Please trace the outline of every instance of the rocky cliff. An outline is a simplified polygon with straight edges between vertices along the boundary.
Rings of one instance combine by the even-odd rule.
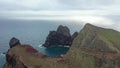
[[[120,68],[120,32],[116,31],[112,29],[107,29],[95,26],[90,24],[86,24],[83,29],[79,32],[77,36],[74,40],[70,49],[67,54],[68,55],[62,55],[61,57],[57,58],[50,58],[40,53],[32,47],[29,45],[15,45],[14,47],[10,48],[6,54],[6,61],[7,61],[3,68],[74,68],[72,67],[77,68]],[[75,34],[74,34],[73,37],[77,35]],[[67,35],[66,33],[65,35]]]
[[[12,39],[11,37],[9,44],[10,48],[20,45],[21,45],[20,41],[18,41],[20,40],[14,37]]]
[[[37,63],[35,62],[38,62],[39,59],[36,58],[44,58],[48,56],[41,54],[35,49],[29,45],[21,45],[20,41],[18,41],[20,40],[14,37],[10,40],[10,43],[9,41],[10,48],[6,54],[6,63],[3,68],[37,68],[35,67],[40,68],[41,66]]]
[[[112,29],[107,29],[95,26],[90,24],[86,24],[82,30],[80,31],[78,35],[74,40],[70,50],[69,51],[67,55],[67,59],[68,57],[70,61],[75,61],[73,62],[77,64],[72,64],[76,67],[85,68],[120,68],[120,32],[116,31]]]
[[[31,46],[27,44],[23,44],[25,45],[21,44],[19,45],[15,43],[13,43],[19,39],[13,38],[10,40],[10,44],[11,44],[15,45],[11,47],[13,48],[10,48],[6,54],[6,63],[5,63],[3,68],[66,68],[66,65],[62,63],[58,63],[61,62],[64,60],[61,58],[50,58],[45,55],[44,55],[41,53],[40,53],[35,49]]]
[[[56,31],[50,31],[49,34],[46,39],[45,44],[44,42],[43,46],[48,47],[56,45],[60,45],[67,46],[65,45],[70,46],[72,43],[73,39],[77,36],[77,32],[75,32],[73,36],[71,36],[69,28],[65,26],[60,25],[57,29]]]
[[[90,24],[86,24],[82,30],[80,32],[78,37],[76,37],[78,38],[74,40],[73,45],[76,44],[78,44],[76,46],[83,48],[84,48],[96,51],[104,52],[108,52],[119,53],[120,51],[120,32],[116,31],[112,29],[107,29],[95,26]]]

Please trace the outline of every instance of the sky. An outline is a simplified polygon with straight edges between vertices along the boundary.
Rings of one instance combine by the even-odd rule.
[[[55,21],[64,20],[71,21],[75,21],[75,23],[80,24],[90,23],[95,25],[107,27],[115,29],[120,31],[120,0],[0,0],[0,19],[4,19],[21,20],[50,20]]]

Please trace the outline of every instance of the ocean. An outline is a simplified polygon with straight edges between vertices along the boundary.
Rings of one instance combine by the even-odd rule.
[[[29,21],[13,20],[0,20],[0,68],[2,68],[5,62],[6,62],[5,55],[3,53],[7,52],[7,51],[9,48],[9,42],[12,37],[15,37],[19,39],[22,44],[29,44],[38,50],[38,51],[51,57],[59,56],[61,54],[65,54],[68,50],[70,48],[66,47],[55,47],[47,49],[43,47],[40,46],[44,43],[44,42],[46,38],[49,33],[49,31],[54,30],[56,30],[59,25],[64,25],[69,27],[71,31],[71,35],[72,34],[76,31],[79,31],[81,29],[82,25],[80,23],[79,25],[74,23],[74,22],[67,23],[70,21],[42,21],[44,20],[38,21]]]

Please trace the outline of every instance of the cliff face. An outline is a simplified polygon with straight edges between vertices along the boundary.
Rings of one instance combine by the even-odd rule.
[[[57,29],[56,31],[50,31],[49,35],[48,35],[44,44],[43,45],[43,46],[48,47],[55,45],[61,45],[66,46],[64,45],[70,46],[71,45],[73,40],[76,36],[77,34],[75,32],[76,35],[74,35],[74,37],[71,36],[69,28],[65,26],[60,25]]]
[[[112,52],[115,53],[113,52],[118,53],[120,52],[120,45],[119,47],[120,43],[120,32],[114,31],[116,30],[102,28],[100,27],[95,26],[90,24],[86,24],[85,26],[80,32],[77,38],[77,39],[74,40],[73,45],[74,47],[74,45],[79,47],[88,49],[89,50],[90,49],[91,50],[103,52]]]
[[[46,56],[40,53],[32,47],[29,45],[24,45],[18,46],[20,45],[15,45],[14,47],[10,48],[6,54],[6,59],[7,61],[3,68],[74,68],[72,67],[77,68],[120,68],[120,32],[111,29],[107,29],[95,26],[90,24],[86,24],[83,29],[79,32],[77,36],[74,40],[70,49],[67,54],[68,55],[63,55],[59,58],[49,58]],[[72,37],[76,36],[76,33],[72,36]],[[69,34],[64,34],[67,35]]]
[[[40,68],[39,65],[36,64],[36,65],[33,64],[35,63],[31,63],[33,62],[37,62],[37,60],[33,60],[33,61],[31,60],[34,59],[36,56],[36,58],[39,57],[43,56],[44,55],[40,55],[37,50],[36,50],[32,47],[28,45],[22,45],[20,46],[16,46],[8,50],[8,52],[6,54],[6,61],[7,61],[3,68],[34,68],[36,67],[34,66],[38,66],[38,68]],[[37,56],[38,53],[39,56]]]
[[[79,63],[79,65],[75,65],[77,68],[77,66],[81,66],[81,68],[120,68],[120,32],[114,31],[116,30],[102,28],[100,27],[95,26],[90,24],[86,24],[82,30],[80,31],[78,35],[74,40],[70,50],[69,51],[67,55],[67,59],[68,57],[70,61],[74,61],[74,63]]]
[[[11,41],[9,42],[15,46],[12,46],[12,48],[10,48],[6,54],[6,62],[3,67],[4,68],[66,68],[66,65],[58,62],[62,62],[64,60],[61,58],[54,58],[54,59],[47,57],[47,56],[40,53],[35,49],[31,46],[26,44],[25,45],[19,44],[21,45],[15,44],[13,44],[14,42],[18,40],[19,39],[14,39],[14,41],[9,40]]]
[[[10,48],[6,54],[6,63],[3,68],[37,68],[35,67],[40,68],[41,67],[40,64],[34,62],[38,62],[38,58],[45,58],[48,56],[38,53],[38,51],[29,45],[21,45],[20,41],[18,41],[20,40],[14,37],[10,40],[9,44],[10,46]],[[35,63],[32,63],[33,62]]]

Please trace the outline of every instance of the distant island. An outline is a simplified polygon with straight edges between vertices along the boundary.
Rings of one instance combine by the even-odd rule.
[[[70,32],[68,28],[63,26],[58,26],[60,27],[56,30],[58,31],[51,31],[47,38],[45,44],[42,46],[48,47],[54,45],[69,45],[70,47],[70,48],[66,55],[61,55],[60,57],[52,58],[51,58],[46,55],[42,55],[44,54],[40,53],[35,49],[31,46],[26,44],[21,44],[19,40],[16,38],[12,38],[10,41],[10,48],[6,54],[6,62],[3,68],[120,68],[120,32],[117,31],[112,29],[109,29],[98,27],[88,23],[83,28],[78,34],[78,35],[74,37],[74,41],[73,39],[69,32]],[[62,31],[61,27],[65,28]]]

